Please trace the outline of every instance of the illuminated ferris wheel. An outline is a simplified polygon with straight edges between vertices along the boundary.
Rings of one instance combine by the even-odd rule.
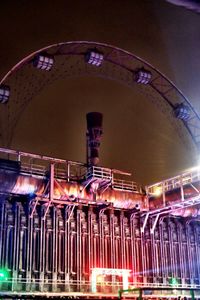
[[[116,47],[109,45],[100,43],[83,41],[69,42],[55,44],[41,49],[33,53],[26,57],[17,64],[4,76],[0,82],[0,118],[1,116],[0,131],[1,145],[5,147],[10,146],[16,125],[21,115],[29,102],[46,86],[59,79],[76,76],[95,76],[115,80],[135,89],[148,97],[155,104],[159,107],[178,130],[179,135],[183,137],[188,133],[197,149],[199,150],[200,146],[200,117],[190,102],[177,87],[158,70],[142,59],[131,53]]]

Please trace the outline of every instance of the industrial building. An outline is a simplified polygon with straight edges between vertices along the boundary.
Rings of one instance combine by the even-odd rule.
[[[100,140],[102,132],[102,113],[87,113],[87,163],[82,163],[64,160],[1,148],[0,173],[0,190],[1,194],[0,209],[0,295],[4,297],[20,297],[24,298],[39,297],[68,297],[91,298],[118,297],[119,290],[131,290],[135,288],[148,288],[143,296],[149,298],[161,298],[191,297],[190,290],[198,289],[195,293],[198,298],[198,292],[200,273],[200,224],[198,219],[199,211],[199,192],[200,168],[194,168],[178,176],[145,188],[125,179],[129,174],[119,170],[102,167],[98,165]],[[134,298],[138,297],[137,291],[130,292],[124,296]]]

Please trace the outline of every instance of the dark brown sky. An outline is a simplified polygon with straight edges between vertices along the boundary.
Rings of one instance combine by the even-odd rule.
[[[199,82],[200,74],[200,15],[168,3],[163,0],[135,0],[69,1],[65,0],[21,1],[4,0],[0,5],[0,26],[1,37],[0,60],[0,76],[3,77],[8,70],[27,55],[43,47],[60,42],[84,40],[107,43],[129,51],[142,58],[153,65],[172,80],[186,95],[200,112],[200,86]],[[133,178],[145,184],[156,181],[175,174],[184,169],[195,164],[195,157],[189,145],[187,147],[177,134],[171,123],[146,97],[138,95],[137,92],[116,82],[97,78],[84,77],[79,79],[70,78],[58,81],[47,87],[33,99],[24,112],[18,123],[11,148],[69,159],[80,160],[85,160],[85,112],[96,110],[104,113],[104,133],[101,150],[101,164],[133,172]]]

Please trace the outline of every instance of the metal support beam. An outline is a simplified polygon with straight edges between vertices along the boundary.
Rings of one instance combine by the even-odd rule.
[[[146,227],[149,215],[149,214],[148,212],[145,216],[145,218],[143,224],[141,228],[141,232],[144,233],[145,227]]]
[[[73,205],[69,214],[68,218],[66,222],[68,223],[69,222],[74,210],[76,205]]]
[[[55,168],[54,163],[51,163],[50,166],[50,187],[49,200],[52,201],[54,197],[54,172]]]
[[[181,201],[184,201],[184,197],[185,199],[184,194],[183,181],[181,177],[181,184],[180,188],[181,192]]]
[[[153,224],[151,228],[150,229],[150,233],[153,234],[158,221],[160,214],[157,214],[153,221]]]
[[[200,192],[192,183],[190,184],[193,189],[200,195]]]
[[[30,218],[32,218],[36,209],[38,202],[43,198],[45,198],[45,194],[49,186],[49,182],[48,182],[43,193],[43,195],[38,196],[35,200],[33,208],[31,212]]]
[[[50,166],[50,178],[49,183],[50,181],[49,197],[49,201],[46,208],[44,212],[43,220],[45,220],[47,214],[50,206],[52,202],[54,199],[54,174],[55,168],[54,163],[51,163]]]

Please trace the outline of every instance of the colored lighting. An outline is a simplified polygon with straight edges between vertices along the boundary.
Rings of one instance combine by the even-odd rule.
[[[54,59],[53,56],[44,54],[40,54],[36,56],[33,62],[33,66],[37,68],[42,70],[49,71],[52,69],[54,63]]]
[[[190,117],[190,108],[184,104],[182,103],[180,104],[178,104],[174,109],[174,114],[176,118],[182,120],[187,121]]]
[[[156,186],[154,189],[152,194],[154,195],[152,196],[159,197],[162,193],[162,187],[160,186]]]
[[[85,59],[87,63],[98,67],[99,66],[103,63],[103,58],[104,58],[102,53],[98,52],[95,50],[88,50],[88,51],[85,55]]]
[[[13,192],[17,194],[30,195],[31,197],[34,193],[35,194],[37,187],[33,184],[35,183],[30,183],[29,181],[25,179],[23,182],[17,181],[14,187],[13,188]]]
[[[139,69],[134,72],[134,79],[136,83],[145,84],[145,85],[149,83],[152,77],[152,75],[150,71],[146,70],[143,68]]]
[[[0,103],[4,104],[7,103],[8,99],[9,101],[10,94],[10,90],[9,86],[1,85],[0,88]]]
[[[180,284],[179,283],[178,279],[173,277],[169,280],[169,283],[173,286]]]
[[[7,281],[8,279],[8,275],[9,277],[8,271],[4,269],[1,269],[0,272],[0,281]]]

